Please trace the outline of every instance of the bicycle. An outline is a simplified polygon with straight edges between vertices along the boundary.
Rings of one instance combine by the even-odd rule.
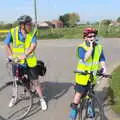
[[[94,74],[96,74],[92,71],[90,72],[86,71],[82,72],[84,71],[80,71],[76,70],[75,72],[74,70],[74,73],[78,73],[83,75],[87,75],[89,74],[90,76],[89,81],[89,85],[88,83],[89,87],[88,90],[82,97],[80,101],[80,105],[79,103],[77,110],[78,110],[78,112],[77,116],[78,120],[90,120],[88,119],[95,120],[104,120],[104,115],[103,108],[99,100],[96,96],[94,90],[95,85],[93,81],[94,81]],[[100,77],[99,79],[106,78],[112,78],[112,76],[107,74],[102,74],[102,72],[101,71],[97,71],[96,75]]]
[[[8,62],[7,61],[7,65],[14,66],[16,66],[15,75],[15,76],[12,81],[10,81],[4,84],[0,89],[0,99],[4,98],[5,96],[4,102],[7,103],[8,103],[8,102],[10,98],[11,94],[10,92],[12,91],[11,89],[12,87],[13,91],[12,93],[13,93],[12,97],[16,97],[17,99],[15,104],[12,108],[8,108],[7,104],[6,107],[7,110],[5,112],[1,110],[0,109],[1,113],[0,114],[4,115],[5,116],[1,116],[5,118],[5,120],[21,120],[27,116],[30,111],[32,107],[33,103],[33,96],[36,95],[36,91],[32,91],[32,83],[29,79],[27,74],[21,74],[26,71],[25,70],[29,69],[27,68],[22,69],[20,64],[19,63],[19,59],[13,59]],[[2,100],[1,102],[0,101],[2,107]],[[6,112],[10,115],[5,114]],[[9,116],[6,118],[4,117]],[[17,110],[18,109],[20,110]]]

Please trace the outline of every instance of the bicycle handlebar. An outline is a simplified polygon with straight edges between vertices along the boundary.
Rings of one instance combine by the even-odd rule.
[[[83,75],[89,75],[87,74],[92,75],[94,74],[94,71],[89,71],[91,72],[87,71],[83,71],[75,70],[74,73],[79,73]],[[112,75],[108,74],[104,74],[99,72],[98,70],[96,74],[98,76],[102,76],[103,77],[112,79]]]
[[[9,59],[8,57],[8,62],[11,63],[19,63],[20,61],[20,59],[19,58],[15,58]]]

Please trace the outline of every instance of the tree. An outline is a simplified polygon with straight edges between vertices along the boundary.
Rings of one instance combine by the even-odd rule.
[[[118,17],[116,21],[119,23],[120,23],[120,17]]]
[[[60,20],[63,22],[64,26],[69,27],[73,27],[77,25],[77,22],[81,21],[80,20],[80,18],[78,14],[76,13],[69,13],[65,14],[59,17],[59,21]]]
[[[68,24],[69,19],[69,15],[68,14],[64,14],[64,15],[59,17],[59,21],[60,20],[63,22],[64,26],[69,27],[69,22]]]
[[[105,19],[101,21],[101,24],[108,25],[112,22],[112,21],[108,19]]]
[[[68,22],[70,27],[73,27],[77,25],[77,22],[81,21],[80,20],[80,18],[78,14],[74,13],[70,13],[69,16],[69,21]]]
[[[99,25],[100,24],[99,21],[97,21],[93,23],[95,25]]]
[[[12,27],[14,27],[18,25],[18,22],[16,21],[14,21],[12,25]]]
[[[0,21],[0,25],[3,25],[4,23],[4,21]]]

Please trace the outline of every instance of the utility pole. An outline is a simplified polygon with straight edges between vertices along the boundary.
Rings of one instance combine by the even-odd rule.
[[[34,12],[35,22],[35,26],[37,29],[37,11],[36,0],[34,0]]]

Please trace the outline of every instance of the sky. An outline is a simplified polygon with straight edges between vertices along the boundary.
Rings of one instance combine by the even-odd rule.
[[[116,20],[119,16],[120,18],[120,0],[36,0],[37,2],[37,13],[38,21],[53,20],[58,19],[60,15],[63,15],[67,13],[71,13],[74,12],[79,14],[81,23],[82,22],[87,22],[87,21],[91,22],[95,22],[100,20],[107,19]],[[27,14],[34,18],[34,0],[0,0],[0,21],[11,22],[15,21],[20,15]]]

